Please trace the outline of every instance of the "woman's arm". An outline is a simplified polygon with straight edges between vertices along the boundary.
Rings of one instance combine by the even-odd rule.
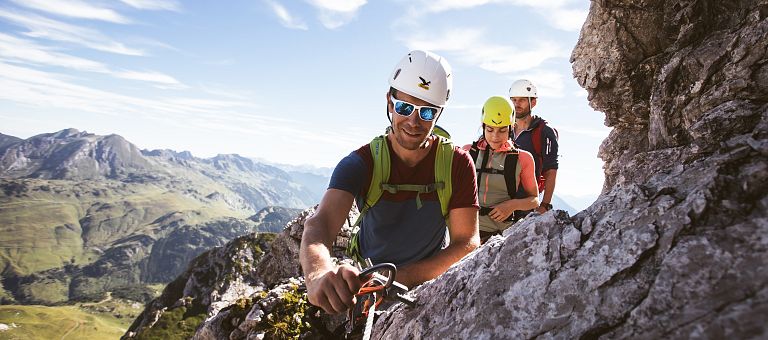
[[[538,187],[535,175],[534,161],[532,155],[524,150],[520,150],[518,160],[521,166],[521,171],[518,180],[518,184],[522,185],[528,196],[524,198],[519,198],[507,200],[493,206],[494,208],[488,215],[490,218],[498,222],[504,222],[515,210],[530,210],[539,207],[538,191]],[[515,171],[515,169],[507,169],[504,171]]]

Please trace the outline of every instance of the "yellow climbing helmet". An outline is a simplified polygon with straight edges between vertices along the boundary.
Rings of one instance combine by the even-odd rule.
[[[503,127],[512,125],[512,120],[514,116],[514,107],[508,98],[501,96],[491,96],[484,104],[482,113],[482,122],[487,125],[495,127]]]

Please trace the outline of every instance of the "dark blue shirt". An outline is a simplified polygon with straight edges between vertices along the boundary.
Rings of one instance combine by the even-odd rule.
[[[385,191],[377,203],[368,210],[360,225],[359,239],[360,251],[363,258],[370,258],[373,263],[391,262],[399,266],[418,261],[432,256],[442,248],[446,235],[446,222],[443,216],[438,196],[435,192],[420,195],[423,206],[417,210],[416,193],[405,191],[394,194]],[[355,196],[358,207],[363,206],[371,178],[373,161],[369,145],[365,145],[342,159],[336,167],[330,181],[329,187],[349,192]],[[452,193],[448,208],[478,207],[474,166],[470,157],[465,151],[455,148],[451,175]],[[434,167],[436,149],[434,146],[429,154],[415,167],[409,167],[390,151],[390,184],[429,184],[435,182]]]
[[[543,124],[544,120],[539,117],[535,117],[528,129],[523,131],[517,137],[513,136],[514,143],[520,148],[527,151],[533,155],[535,166],[535,175],[537,179],[543,172],[550,169],[558,169],[558,138],[555,130],[548,125],[544,125],[542,132],[543,141],[539,141],[542,145],[540,155],[536,154],[533,144],[534,142],[532,137],[533,131],[539,124]]]

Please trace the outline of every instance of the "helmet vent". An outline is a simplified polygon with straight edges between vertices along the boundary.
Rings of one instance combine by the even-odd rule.
[[[398,69],[395,73],[393,77],[393,80],[395,80],[399,75],[402,69]]]

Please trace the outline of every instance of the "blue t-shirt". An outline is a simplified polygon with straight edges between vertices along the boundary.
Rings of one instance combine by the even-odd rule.
[[[436,192],[421,194],[422,207],[417,209],[416,192],[403,191],[393,194],[385,191],[377,203],[368,210],[360,225],[359,244],[362,257],[371,259],[373,263],[391,262],[399,266],[418,261],[432,256],[442,248],[446,233],[446,222],[442,215],[441,206]],[[349,192],[355,196],[359,208],[363,206],[371,179],[373,160],[369,145],[365,145],[342,159],[336,167],[330,181],[329,187]],[[479,209],[474,166],[468,154],[459,148],[454,148],[454,156],[452,170],[452,194],[449,204],[449,209],[472,207]],[[409,167],[398,158],[394,152],[390,152],[390,184],[430,184],[435,182],[434,166],[437,143],[433,142],[431,151],[420,163],[413,167]],[[392,151],[389,140],[386,141]]]

